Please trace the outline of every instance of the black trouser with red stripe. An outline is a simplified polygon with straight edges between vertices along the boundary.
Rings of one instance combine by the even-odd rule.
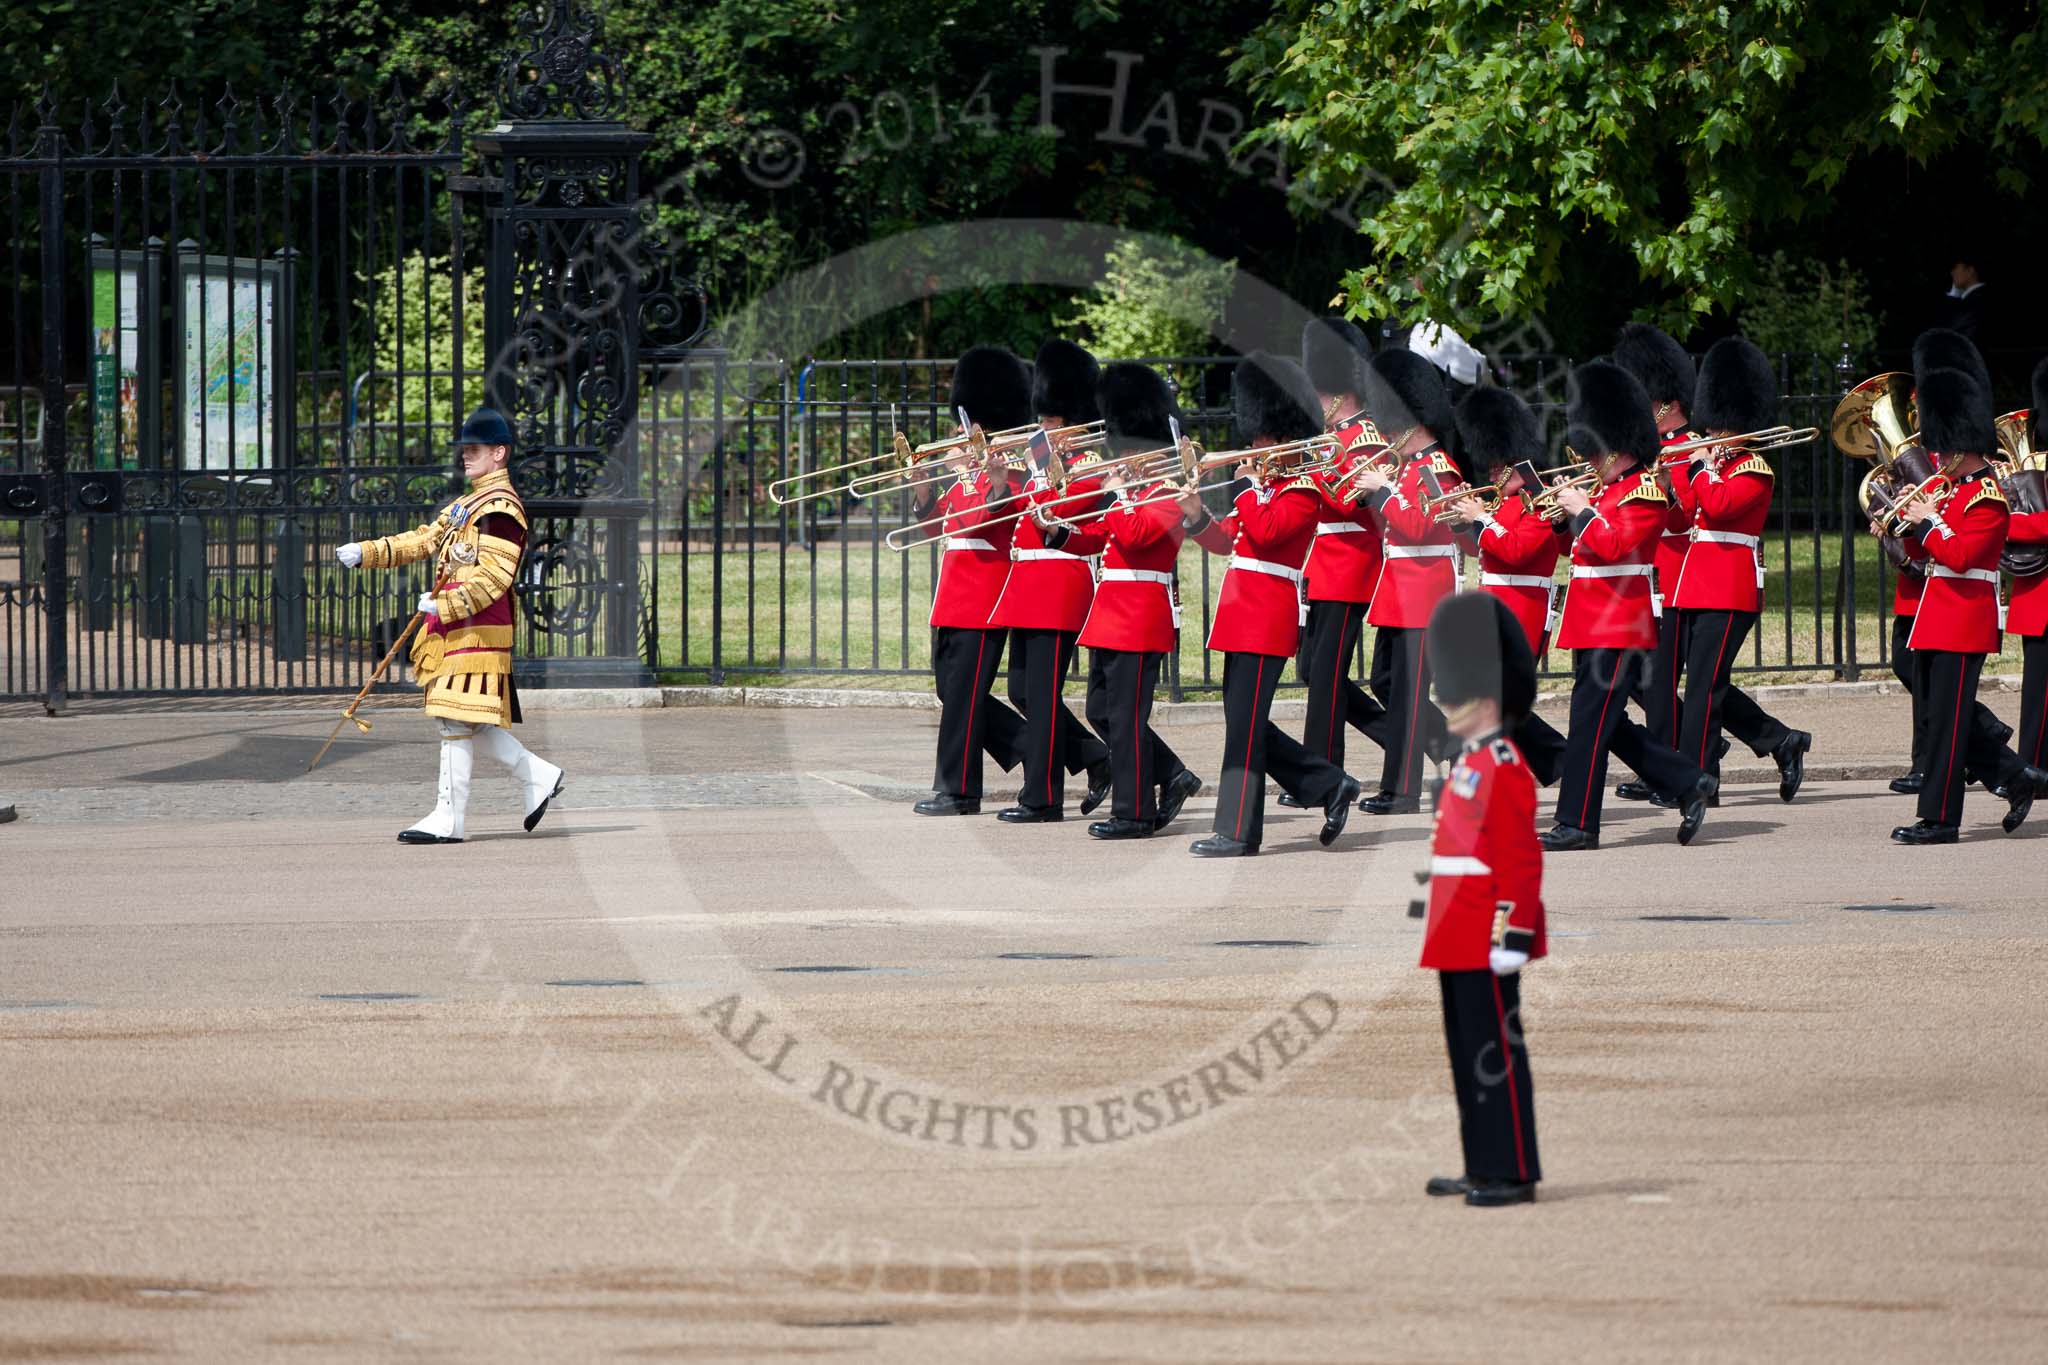
[[[1911,615],[1893,615],[1891,638],[1891,665],[1895,676],[1911,697],[1911,771],[1924,774],[1928,739],[1926,710],[1916,674],[1915,653],[1909,643],[1915,618]]]
[[[1659,742],[1626,714],[1626,700],[1633,694],[1644,667],[1645,651],[1616,649],[1578,649],[1574,655],[1574,683],[1566,749],[1555,815],[1556,822],[1598,834],[1609,753],[1629,766],[1660,795],[1676,800],[1690,792],[1702,774],[1701,769],[1673,748]]]
[[[2022,762],[2032,767],[2042,767],[2044,757],[2048,757],[2048,634],[2022,637],[2023,666],[2021,722],[2018,733],[2017,753]]]
[[[1915,649],[1916,694],[1924,697],[1927,710],[1928,740],[1926,779],[1918,798],[1917,815],[1923,820],[1942,825],[1959,825],[1967,773],[1973,774],[1989,786],[2003,787],[2018,777],[2023,766],[2019,757],[1999,739],[2000,726],[1994,714],[1976,701],[1984,655],[1931,649]]]
[[[1773,754],[1792,732],[1745,692],[1731,684],[1732,666],[1743,644],[1758,620],[1758,613],[1699,609],[1683,611],[1685,640],[1684,697],[1678,749],[1687,759],[1718,776],[1719,764],[1716,753],[1723,728],[1741,740],[1759,757]]]
[[[1107,746],[1113,785],[1111,813],[1115,818],[1150,823],[1156,817],[1158,793],[1186,769],[1182,761],[1148,724],[1164,653],[1093,649],[1085,705],[1087,719]]]
[[[1683,616],[1670,606],[1667,599],[1657,623],[1658,637],[1655,649],[1649,654],[1643,678],[1633,693],[1644,714],[1644,728],[1658,741],[1674,748],[1682,747],[1679,739],[1683,704],[1680,689],[1680,669],[1687,656]]]
[[[1350,676],[1351,660],[1363,627],[1367,605],[1342,601],[1311,601],[1298,659],[1301,680],[1307,685],[1306,718],[1302,742],[1312,752],[1341,768],[1344,763],[1347,723],[1384,748],[1386,741],[1386,710]]]
[[[1226,729],[1222,775],[1213,829],[1219,835],[1254,845],[1262,843],[1266,776],[1270,773],[1289,794],[1311,808],[1324,806],[1344,778],[1343,770],[1315,755],[1269,720],[1271,703],[1286,661],[1283,657],[1227,651],[1224,666],[1223,689]]]
[[[1011,701],[1024,715],[1024,732],[1020,747],[1024,776],[1017,803],[1029,809],[1061,809],[1064,799],[1064,775],[1081,773],[1108,759],[1103,744],[1075,719],[1062,700],[1062,687],[1075,655],[1078,632],[1021,628],[1011,630],[1009,688]]]
[[[1444,717],[1429,697],[1430,671],[1424,649],[1424,631],[1419,628],[1379,627],[1376,632],[1371,677],[1372,688],[1385,705],[1384,754],[1380,791],[1408,795],[1418,793],[1426,745],[1438,743],[1446,732]]]
[[[1539,786],[1548,786],[1559,780],[1567,747],[1567,739],[1532,711],[1515,724],[1512,731],[1514,740]]]
[[[982,751],[995,759],[1006,771],[1018,764],[1025,726],[1021,717],[990,694],[1008,632],[941,626],[934,629],[933,672],[941,707],[934,789],[941,794],[979,800],[983,791]]]
[[[1460,1134],[1464,1155],[1464,1176],[1476,1183],[1532,1183],[1541,1179],[1530,1068],[1519,1012],[1519,972],[1497,977],[1489,970],[1440,972],[1444,1027],[1458,1105]]]

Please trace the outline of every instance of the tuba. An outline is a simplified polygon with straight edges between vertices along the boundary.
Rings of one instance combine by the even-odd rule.
[[[2030,411],[2023,409],[2001,415],[1993,421],[2002,458],[1996,460],[1998,481],[2014,515],[2047,511],[2048,507],[2048,451],[2034,449],[2029,429]],[[2001,554],[2000,568],[2016,577],[2028,577],[2048,570],[2048,544],[2009,541]]]

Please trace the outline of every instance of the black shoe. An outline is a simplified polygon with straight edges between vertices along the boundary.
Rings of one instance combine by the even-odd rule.
[[[1649,801],[1654,799],[1656,794],[1647,782],[1640,779],[1634,779],[1618,784],[1614,793],[1618,798],[1633,801]]]
[[[1893,842],[1908,845],[1954,844],[1958,842],[1959,828],[1953,825],[1942,825],[1921,819],[1914,824],[1893,829],[1890,836]]]
[[[1343,831],[1354,803],[1358,801],[1362,788],[1357,780],[1345,775],[1325,803],[1325,821],[1318,835],[1319,843],[1325,847],[1331,846]]]
[[[1085,816],[1093,813],[1111,793],[1113,779],[1109,763],[1105,760],[1087,769],[1087,790],[1079,806],[1079,813]]]
[[[1425,1194],[1432,1196],[1462,1196],[1473,1187],[1468,1178],[1463,1176],[1455,1177],[1435,1176],[1428,1179],[1425,1188]]]
[[[998,820],[1007,823],[1049,823],[1063,821],[1063,810],[1058,807],[1035,807],[1016,805],[1004,809],[998,812]]]
[[[1216,834],[1196,841],[1190,845],[1190,852],[1198,857],[1211,858],[1241,857],[1257,855],[1259,844],[1247,843]]]
[[[1677,840],[1681,846],[1689,845],[1703,822],[1708,808],[1717,796],[1719,781],[1709,773],[1701,777],[1684,799],[1681,809],[1681,819],[1677,834]]]
[[[978,814],[980,807],[980,798],[974,798],[944,795],[935,795],[915,803],[913,809],[916,814],[931,816],[956,816]]]
[[[1925,782],[1924,774],[1914,771],[1889,782],[1889,789],[1895,793],[1906,795],[1916,795],[1923,789]]]
[[[1539,842],[1544,851],[1553,852],[1590,850],[1599,848],[1599,839],[1597,833],[1590,833],[1582,829],[1559,823],[1539,836]]]
[[[1149,822],[1116,818],[1092,823],[1088,826],[1088,834],[1094,838],[1104,840],[1116,840],[1150,838],[1156,827]]]
[[[1163,828],[1177,817],[1187,800],[1202,791],[1203,781],[1190,770],[1183,769],[1170,780],[1162,790],[1154,823],[1154,829]]]
[[[2008,813],[2001,820],[2002,829],[2008,834],[2013,833],[2026,818],[2037,795],[2043,786],[2048,786],[2048,771],[2026,766],[2020,775],[2009,784],[2003,794],[2009,805]]]
[[[1360,801],[1359,808],[1369,814],[1378,815],[1392,815],[1420,813],[1420,798],[1415,795],[1402,795],[1387,791],[1381,791]]]
[[[1536,1188],[1535,1183],[1491,1182],[1474,1185],[1465,1192],[1464,1201],[1468,1206],[1481,1207],[1499,1207],[1536,1202]]]
[[[1780,773],[1779,794],[1782,802],[1789,802],[1794,799],[1804,780],[1804,759],[1811,746],[1813,736],[1808,732],[1795,730],[1790,733],[1772,754]]]
[[[532,832],[546,813],[552,800],[561,793],[564,787],[566,773],[558,777],[550,794],[529,814],[525,817],[523,827],[526,832]]]
[[[407,829],[397,834],[397,841],[411,845],[457,844],[464,842],[462,838],[455,838],[436,835],[426,831]]]
[[[1307,803],[1295,797],[1291,793],[1283,792],[1276,799],[1276,803],[1282,807],[1293,809],[1307,809]]]

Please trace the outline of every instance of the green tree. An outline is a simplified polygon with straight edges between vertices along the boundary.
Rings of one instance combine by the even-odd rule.
[[[1108,252],[1103,283],[1088,294],[1061,321],[1100,355],[1114,357],[1164,357],[1207,354],[1217,348],[1215,340],[1236,272],[1236,261],[1217,261],[1182,245],[1151,246],[1129,238]]]
[[[1649,301],[1637,311],[1685,335],[1703,314],[1729,308],[1756,276],[1769,229],[1810,225],[1851,172],[1881,158],[1917,165],[1959,150],[1984,155],[1986,177],[2016,213],[2042,170],[2048,139],[2048,38],[2040,7],[1966,1],[1939,7],[1865,0],[1640,0],[1559,0],[1539,7],[1486,0],[1387,0],[1359,5],[1283,0],[1275,17],[1247,39],[1235,71],[1259,90],[1270,118],[1259,132],[1286,147],[1317,201],[1353,204],[1371,257],[1344,275],[1343,295],[1353,313],[1446,317],[1465,327],[1541,314],[1565,287],[1580,290],[1633,268]]]
[[[1843,260],[1831,267],[1821,260],[1790,260],[1784,251],[1776,251],[1763,264],[1760,281],[1749,293],[1738,318],[1743,333],[1767,352],[1816,352],[1831,361],[1846,346],[1852,357],[1866,357],[1875,349],[1884,314],[1873,306],[1864,276]]]

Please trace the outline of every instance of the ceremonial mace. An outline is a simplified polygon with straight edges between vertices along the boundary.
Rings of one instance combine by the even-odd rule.
[[[322,747],[307,766],[306,772],[312,771],[331,747],[344,724],[352,721],[361,733],[368,734],[372,728],[370,723],[359,718],[356,711],[382,676],[415,627],[422,621],[424,613],[415,612],[369,679],[344,711]]]

